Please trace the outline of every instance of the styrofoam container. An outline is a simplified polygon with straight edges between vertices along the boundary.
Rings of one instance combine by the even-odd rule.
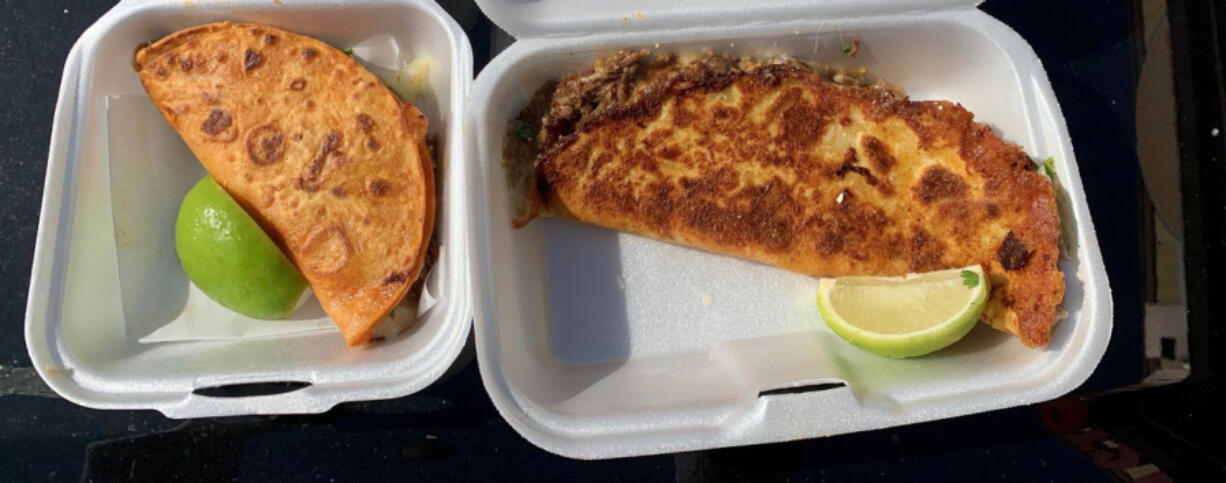
[[[1089,376],[1104,352],[1111,331],[1112,299],[1066,126],[1045,71],[1030,46],[1011,29],[978,9],[976,0],[824,0],[626,2],[478,0],[485,13],[518,40],[489,63],[474,82],[468,111],[478,163],[470,202],[474,210],[475,332],[482,379],[497,409],[522,436],[548,451],[575,458],[605,458],[811,438],[927,421],[1049,400],[1072,390]],[[735,55],[782,53],[821,63],[862,67],[905,89],[913,99],[946,99],[959,102],[1037,160],[1054,155],[1061,199],[1072,215],[1062,222],[1074,248],[1060,265],[1067,277],[1063,319],[1046,348],[1032,349],[981,324],[958,344],[927,357],[905,360],[878,357],[846,344],[825,327],[815,305],[817,279],[742,260],[558,219],[537,219],[521,230],[513,229],[501,152],[506,125],[543,82],[589,66],[597,58],[623,46],[693,54],[708,49]],[[839,48],[854,35],[862,39],[858,57],[848,58]]]
[[[82,35],[67,58],[56,111],[26,315],[26,341],[34,366],[53,390],[73,402],[94,408],[155,409],[172,418],[267,413],[320,413],[340,402],[397,397],[417,391],[442,376],[466,342],[471,314],[467,182],[469,178],[464,146],[463,101],[472,77],[472,51],[460,27],[435,3],[427,0],[293,1],[123,0]],[[151,123],[145,134],[115,143],[113,132],[132,129],[107,111],[110,101],[145,94],[130,64],[135,46],[186,27],[221,20],[264,22],[344,47],[377,35],[390,35],[402,49],[431,58],[427,94],[417,101],[439,141],[439,257],[426,285],[438,302],[414,327],[396,337],[365,348],[347,349],[338,331],[319,331],[287,337],[147,344],[137,342],[158,322],[177,317],[203,319],[181,300],[189,282],[173,260],[173,221],[179,199],[203,172],[165,122]],[[197,388],[281,380],[310,383],[308,387],[281,394],[226,398],[193,394]],[[166,151],[170,142],[184,154],[150,165],[141,184],[118,178],[116,152]]]

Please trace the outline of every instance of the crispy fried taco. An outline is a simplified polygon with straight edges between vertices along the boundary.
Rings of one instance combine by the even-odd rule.
[[[268,232],[304,274],[325,311],[337,323],[349,346],[363,344],[418,277],[432,232],[436,204],[432,167],[425,141],[427,120],[412,104],[402,103],[381,81],[344,53],[321,41],[265,25],[221,22],[178,31],[137,51],[134,64],[153,102],[211,174]]]
[[[814,276],[876,275],[893,276],[980,264],[988,275],[992,294],[980,319],[996,328],[1016,335],[1029,347],[1047,344],[1064,292],[1063,276],[1057,266],[1059,223],[1052,184],[1018,146],[1005,142],[960,105],[944,101],[912,101],[881,82],[867,84],[863,73],[812,65],[792,58],[738,59],[709,54],[688,59],[623,50],[600,60],[589,70],[544,87],[510,125],[503,155],[512,186],[519,195],[515,223],[518,227],[541,215],[559,216],[765,263]]]

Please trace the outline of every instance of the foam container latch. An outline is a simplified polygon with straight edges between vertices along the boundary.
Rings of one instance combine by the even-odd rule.
[[[67,57],[56,109],[25,320],[25,335],[32,363],[49,386],[64,398],[91,408],[153,409],[175,418],[259,414],[323,412],[341,402],[399,397],[422,389],[443,375],[460,354],[471,328],[469,169],[463,108],[472,77],[472,50],[461,28],[435,2],[427,0],[300,0],[277,2],[250,0],[123,0],[83,33]],[[173,220],[181,197],[204,172],[164,121],[137,113],[156,111],[150,102],[126,102],[145,94],[131,65],[135,46],[189,26],[224,20],[267,23],[344,47],[373,38],[390,38],[406,56],[426,56],[431,62],[420,98],[412,100],[429,119],[429,132],[437,137],[440,253],[425,285],[436,302],[410,330],[364,348],[346,348],[338,330],[319,330],[291,336],[145,344],[138,340],[171,318],[208,324],[183,301],[190,285],[173,256]],[[243,397],[219,397],[199,389],[273,382],[295,391]],[[150,164],[143,173],[121,163],[124,152],[135,158],[148,153],[181,153]],[[148,130],[123,124],[127,118],[149,123]],[[128,139],[114,139],[119,132],[145,133]]]
[[[474,167],[468,202],[472,209],[475,335],[482,379],[497,410],[525,438],[548,451],[575,458],[596,459],[773,442],[842,434],[953,417],[1049,400],[1071,391],[1089,377],[1105,350],[1113,323],[1111,294],[1066,125],[1046,73],[1031,47],[1012,29],[978,9],[978,0],[873,0],[673,1],[477,0],[484,13],[517,39],[483,69],[472,86],[468,107]],[[818,280],[749,262],[558,219],[540,219],[514,230],[501,152],[507,124],[545,81],[588,68],[594,60],[621,47],[694,54],[708,49],[733,55],[788,54],[815,62],[860,68],[904,88],[913,99],[948,99],[962,104],[1037,160],[1053,156],[1069,250],[1059,265],[1066,275],[1065,319],[1056,326],[1049,346],[1035,350],[981,324],[962,341],[928,357],[906,360],[877,357],[845,343],[824,327],[814,301]],[[859,37],[859,54],[851,59],[841,48]]]

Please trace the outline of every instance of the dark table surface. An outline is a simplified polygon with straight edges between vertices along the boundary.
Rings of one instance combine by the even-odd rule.
[[[104,1],[33,2],[4,0],[0,22],[0,156],[0,334],[0,480],[29,481],[37,480],[208,479],[362,480],[366,479],[701,480],[740,478],[819,480],[877,479],[1110,481],[1113,462],[1077,436],[1061,418],[1062,408],[1076,407],[1078,398],[893,429],[799,442],[597,462],[568,460],[539,450],[518,436],[496,413],[483,389],[470,349],[454,375],[417,394],[395,400],[344,404],[323,415],[170,420],[153,411],[101,411],[82,408],[57,397],[46,388],[30,366],[21,331],[53,112],[63,60],[78,35],[114,4]],[[1127,0],[1059,1],[991,0],[981,7],[1017,30],[1034,47],[1047,69],[1069,126],[1114,295],[1115,326],[1109,351],[1079,394],[1136,383],[1141,375],[1142,254],[1139,244],[1141,197],[1134,128],[1136,75],[1138,59],[1134,3]],[[491,54],[491,23],[479,16],[465,25],[473,42],[478,71]]]

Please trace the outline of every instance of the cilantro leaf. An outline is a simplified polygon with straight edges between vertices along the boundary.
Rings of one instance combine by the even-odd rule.
[[[1049,179],[1055,179],[1054,156],[1048,156],[1042,163],[1042,164]]]
[[[516,119],[513,123],[512,129],[515,135],[525,141],[530,141],[536,138],[537,130],[529,123],[521,119]]]
[[[852,52],[852,47],[850,46],[843,46],[842,51],[843,54],[850,54],[851,50]]]
[[[969,288],[975,288],[979,283],[979,274],[973,271],[969,270],[961,270],[961,276],[963,280],[963,284]]]
[[[355,53],[354,52],[353,48],[346,48],[340,50],[347,55],[351,56]]]

